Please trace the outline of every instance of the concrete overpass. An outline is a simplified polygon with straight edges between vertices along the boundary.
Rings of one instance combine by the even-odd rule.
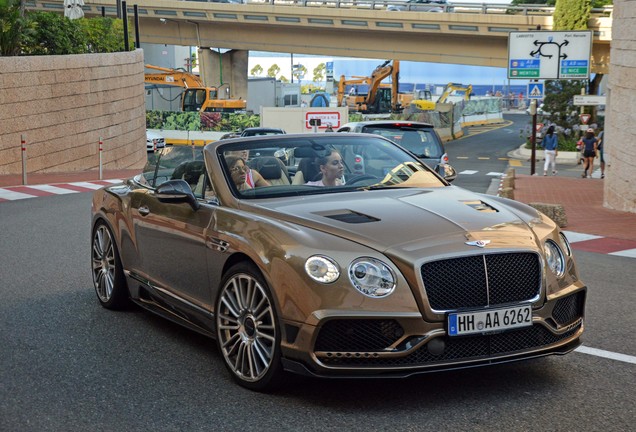
[[[140,40],[145,43],[252,50],[330,56],[390,59],[484,66],[507,67],[507,55],[508,31],[552,30],[552,8],[538,6],[534,8],[522,7],[516,8],[499,5],[480,5],[455,3],[453,12],[441,13],[406,11],[386,11],[386,5],[396,1],[357,0],[251,0],[245,4],[165,0],[130,0],[127,5],[129,16],[133,17],[133,5],[137,4],[140,24]],[[587,25],[594,33],[591,67],[594,73],[608,73],[612,21],[610,8],[594,11]],[[87,15],[102,14],[102,6],[107,16],[116,15],[116,0],[86,0],[84,10]],[[30,9],[63,11],[63,0],[27,0],[26,4]]]

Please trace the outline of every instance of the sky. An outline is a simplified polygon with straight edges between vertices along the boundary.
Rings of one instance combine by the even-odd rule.
[[[445,84],[449,82],[477,85],[507,85],[507,68],[487,67],[406,61],[400,61],[400,82],[404,83],[435,84]],[[354,76],[369,76],[375,68],[388,59],[367,59],[315,56],[302,55],[296,54],[293,58],[293,64],[302,64],[308,71],[302,83],[310,83],[313,77],[313,69],[321,63],[333,61],[334,65],[334,80],[337,81],[343,73],[347,78]],[[249,57],[248,72],[258,64],[264,69],[261,76],[265,76],[269,67],[276,63],[281,70],[280,74],[290,80],[292,60],[290,54],[259,52],[251,51]],[[528,80],[512,80],[514,84],[526,84]]]

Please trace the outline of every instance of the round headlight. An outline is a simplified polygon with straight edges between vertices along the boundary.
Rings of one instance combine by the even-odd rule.
[[[371,258],[359,258],[351,263],[349,267],[349,277],[354,287],[364,295],[375,298],[388,296],[394,291],[396,284],[396,278],[391,269],[384,263],[378,260]]]
[[[553,273],[558,277],[560,277],[564,274],[565,266],[564,256],[559,247],[554,241],[548,240],[545,244],[544,248],[545,252],[545,256],[548,266]]]
[[[321,283],[331,283],[337,280],[340,274],[340,271],[335,261],[328,257],[316,255],[308,258],[305,264],[305,272],[314,280]]]

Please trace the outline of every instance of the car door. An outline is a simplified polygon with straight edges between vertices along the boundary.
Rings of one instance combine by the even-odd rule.
[[[169,160],[159,161],[154,187],[143,193],[134,194],[131,200],[131,210],[134,235],[136,240],[138,257],[138,272],[154,286],[168,296],[200,306],[208,305],[210,301],[209,281],[206,259],[206,233],[210,224],[214,219],[216,206],[211,204],[203,204],[196,210],[187,202],[161,202],[157,196],[155,187],[171,178],[170,170],[176,173],[183,162],[195,160],[199,155],[184,146],[180,155],[175,149]]]

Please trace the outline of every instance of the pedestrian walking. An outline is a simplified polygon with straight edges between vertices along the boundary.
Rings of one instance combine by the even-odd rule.
[[[597,143],[598,141],[592,128],[588,128],[584,136],[581,140],[583,145],[584,167],[584,171],[582,175],[583,178],[591,178],[593,170],[593,165],[597,150]]]
[[[544,148],[545,161],[544,166],[544,171],[543,175],[547,177],[548,170],[551,165],[552,171],[552,175],[557,175],[556,164],[556,158],[558,154],[558,137],[554,132],[555,128],[552,124],[548,129],[545,136],[543,137],[542,144]]]
[[[604,152],[604,132],[605,131],[601,130],[597,138],[598,141],[597,144],[598,155],[600,160],[601,176],[602,180],[605,176],[604,173],[605,169]]]

